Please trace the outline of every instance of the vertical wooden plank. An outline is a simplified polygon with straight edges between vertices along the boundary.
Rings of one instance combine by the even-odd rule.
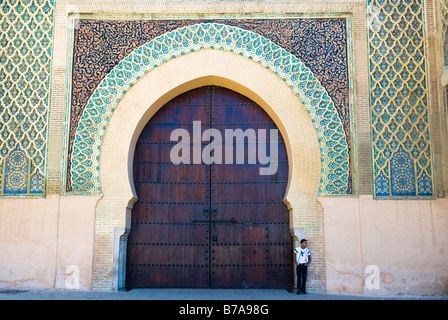
[[[213,164],[211,171],[212,206],[218,210],[214,220],[238,220],[237,224],[218,224],[211,235],[217,239],[211,243],[213,258],[211,266],[213,275],[211,285],[215,287],[266,288],[290,289],[292,285],[292,246],[289,228],[288,211],[282,202],[286,190],[288,174],[288,167],[286,149],[279,133],[278,156],[278,170],[274,175],[264,176],[259,174],[260,164],[248,164],[249,140],[245,142],[244,164],[236,164],[236,153],[234,148],[233,164]],[[226,129],[254,130],[258,139],[258,129],[266,130],[268,143],[270,139],[269,130],[278,128],[262,108],[249,99],[228,89],[215,87],[212,96],[211,127],[219,130],[224,139]],[[230,240],[227,235],[233,235]],[[272,235],[272,240],[268,235]]]
[[[170,135],[173,130],[179,128],[185,129],[192,135],[192,121],[208,122],[209,96],[207,88],[199,88],[181,95],[169,102],[156,113],[144,128],[137,142],[134,160],[134,180],[139,200],[135,203],[132,215],[131,230],[128,241],[127,273],[126,284],[128,289],[140,287],[209,287],[209,244],[208,240],[209,226],[192,224],[193,220],[202,219],[203,207],[209,207],[209,166],[188,164],[174,165],[170,159],[170,150],[177,142],[170,142]]]

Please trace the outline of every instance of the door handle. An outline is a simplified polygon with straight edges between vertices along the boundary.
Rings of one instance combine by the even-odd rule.
[[[204,208],[203,211],[203,215],[207,217],[210,215],[210,209],[208,208]]]
[[[218,209],[215,207],[213,207],[211,212],[212,214],[212,216],[217,216],[218,214]]]

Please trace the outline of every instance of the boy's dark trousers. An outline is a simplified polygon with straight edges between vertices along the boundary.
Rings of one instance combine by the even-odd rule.
[[[296,269],[297,271],[297,290],[299,291],[306,292],[306,286],[307,272],[307,268],[306,264],[299,264]]]

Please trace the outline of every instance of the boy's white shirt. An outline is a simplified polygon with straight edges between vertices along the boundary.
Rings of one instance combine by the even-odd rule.
[[[303,250],[301,247],[297,247],[294,251],[296,254],[296,259],[297,263],[308,263],[308,258],[310,254],[310,251],[306,246]]]

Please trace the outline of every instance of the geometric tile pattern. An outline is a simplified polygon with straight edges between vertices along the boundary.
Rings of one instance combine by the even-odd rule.
[[[346,193],[349,173],[349,153],[344,130],[336,109],[329,95],[315,76],[299,59],[271,41],[253,32],[236,27],[215,23],[203,23],[177,29],[149,41],[135,50],[118,64],[100,83],[89,100],[83,112],[76,132],[72,157],[71,178],[73,190],[80,192],[101,193],[101,188],[99,164],[101,145],[107,125],[114,110],[125,93],[142,77],[153,69],[170,60],[183,55],[200,50],[209,49],[222,50],[235,53],[252,60],[269,69],[287,84],[305,107],[315,127],[321,149],[321,180],[320,195],[341,195]]]
[[[45,191],[46,139],[47,135],[49,102],[50,96],[51,63],[53,36],[53,0],[3,0],[0,5],[0,158],[0,195],[43,195]]]
[[[429,118],[427,75],[426,71],[427,65],[425,35],[424,4],[422,0],[367,0],[370,86],[370,97],[374,186],[374,196],[379,197],[422,197],[433,196],[433,182],[432,155],[428,116]]]
[[[10,152],[8,157],[5,162],[5,175],[4,194],[21,194],[27,192],[28,177],[29,167],[29,161],[24,151],[23,152],[18,145],[14,150]]]
[[[440,0],[440,11],[441,13],[442,31],[443,55],[444,57],[444,67],[448,67],[448,0]]]
[[[320,82],[332,100],[342,122],[350,152],[351,142],[351,130],[348,59],[348,45],[347,18],[294,18],[282,19],[276,18],[238,19],[234,18],[224,19],[195,19],[155,19],[133,20],[96,20],[88,19],[76,20],[73,39],[72,89],[71,96],[70,121],[68,133],[66,183],[66,192],[72,192],[70,172],[74,137],[80,118],[89,98],[102,79],[125,57],[138,47],[142,45],[156,37],[179,28],[200,23],[219,23],[252,31],[268,39],[289,52],[303,62]],[[349,174],[346,194],[352,194],[352,178]],[[350,156],[349,163],[351,173],[353,160]]]

